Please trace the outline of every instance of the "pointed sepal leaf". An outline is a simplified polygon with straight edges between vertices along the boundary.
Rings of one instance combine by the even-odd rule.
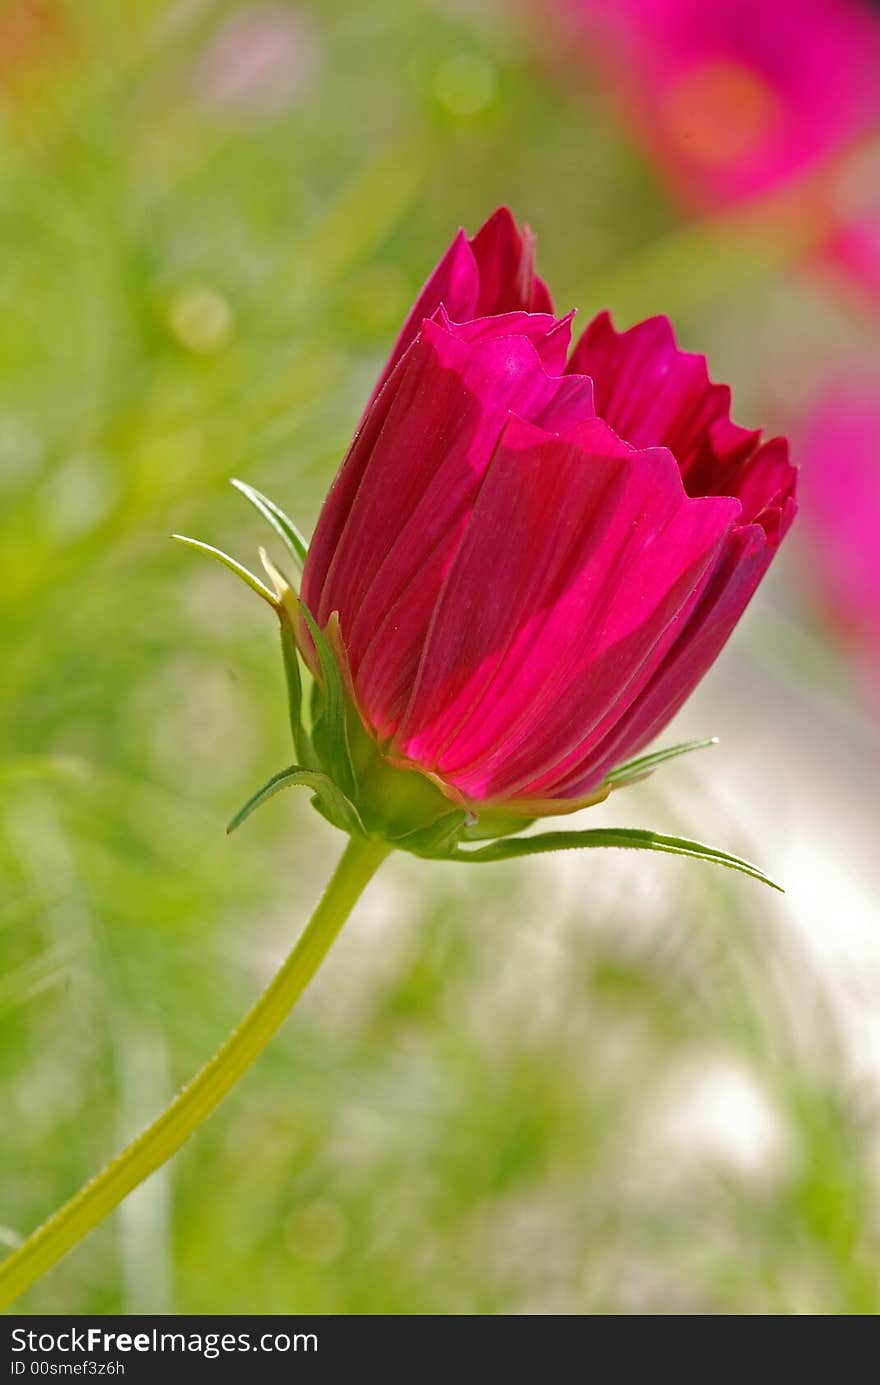
[[[237,479],[233,479],[231,483],[257,510],[281,539],[300,572],[304,567],[308,551],[308,543],[297,527],[281,509],[278,505],[253,487]]]
[[[336,826],[347,832],[364,834],[363,825],[355,807],[329,776],[319,771],[313,771],[297,765],[293,765],[278,772],[254,793],[232,818],[226,829],[228,834],[234,831],[259,807],[285,788],[301,786],[311,789],[317,798],[320,811]]]
[[[522,838],[509,838],[473,851],[456,849],[449,858],[460,862],[485,863],[502,861],[522,856],[572,849],[615,847],[660,852],[702,860],[738,871],[783,893],[783,888],[752,863],[735,855],[686,838],[665,835],[642,829],[599,828],[581,831],[558,831]]]
[[[299,737],[302,727],[302,680],[295,641],[287,621],[282,618],[281,627],[281,644],[288,698],[289,719],[294,742],[298,743]]]
[[[300,600],[299,605],[314,644],[320,667],[320,713],[312,731],[313,745],[322,765],[347,796],[354,797],[356,792],[356,781],[349,746],[346,716],[347,693],[340,668],[328,638],[320,629],[305,605]]]
[[[461,833],[461,841],[473,842],[493,840],[525,831],[536,819],[521,814],[505,813],[503,809],[491,810],[480,812],[476,818],[468,818]]]
[[[637,757],[620,765],[607,775],[605,783],[617,788],[629,783],[633,783],[648,776],[659,766],[665,762],[689,753],[718,744],[717,736],[678,744]]]
[[[394,837],[386,838],[397,848],[422,857],[447,859],[454,850],[468,821],[468,816],[464,809],[456,809],[441,817],[431,824]]]
[[[194,550],[210,556],[231,571],[274,609],[278,610],[278,600],[274,593],[267,588],[258,577],[232,557],[216,547],[190,537],[175,533],[171,535],[173,539]]]
[[[312,746],[311,739],[304,726],[302,717],[303,697],[302,679],[298,652],[293,632],[286,618],[282,614],[281,623],[281,641],[287,691],[289,718],[294,745],[298,761],[306,768],[316,770],[320,768]]]
[[[261,546],[258,550],[262,565],[266,574],[270,579],[279,606],[284,606],[287,597],[292,591],[291,584],[284,575],[273,562],[265,548]]]

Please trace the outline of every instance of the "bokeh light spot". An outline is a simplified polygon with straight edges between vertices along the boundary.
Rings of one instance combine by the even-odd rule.
[[[169,325],[173,334],[184,347],[197,354],[210,354],[223,349],[231,340],[234,329],[234,317],[230,306],[224,298],[215,291],[205,286],[196,285],[183,288],[174,293],[169,303],[168,314]]]
[[[455,116],[469,116],[479,114],[490,107],[496,96],[498,81],[496,68],[486,59],[476,54],[461,54],[442,63],[436,71],[433,85],[436,98],[442,107]]]

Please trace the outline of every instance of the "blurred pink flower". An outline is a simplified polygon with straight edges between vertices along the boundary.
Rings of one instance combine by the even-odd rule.
[[[877,122],[880,111],[880,16],[861,0],[618,0],[557,0],[572,19],[586,57],[600,77],[609,81],[639,132],[682,195],[695,206],[714,207],[765,191],[837,154]]]
[[[317,65],[317,41],[308,17],[290,5],[278,3],[266,3],[249,6],[226,19],[205,46],[196,64],[195,83],[197,91],[204,102],[221,110],[271,116],[288,107],[307,85]]]
[[[860,300],[875,311],[880,308],[880,143],[875,142],[842,163],[829,180],[828,193],[828,211],[829,235],[821,250],[820,261],[841,281],[860,296]]]
[[[820,595],[826,608],[869,663],[880,686],[880,464],[880,374],[871,379],[842,382],[828,389],[806,424],[803,441],[803,480],[801,496],[809,538],[810,571],[820,585]]]

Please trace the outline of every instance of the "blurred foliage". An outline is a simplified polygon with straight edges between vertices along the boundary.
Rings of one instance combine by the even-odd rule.
[[[276,637],[266,613],[230,577],[166,542],[180,528],[247,557],[266,534],[226,481],[237,474],[277,498],[308,529],[407,303],[458,221],[473,227],[501,200],[541,231],[543,272],[566,295],[617,283],[622,304],[639,306],[649,248],[675,235],[674,213],[592,95],[562,80],[541,36],[503,7],[331,0],[295,9],[308,59],[279,109],[224,102],[204,88],[205,54],[241,6],[214,2],[42,4],[14,46],[0,33],[0,527],[3,553],[0,754],[0,1105],[3,1121],[0,1239],[12,1246],[146,1122],[238,1019],[306,917],[340,844],[295,795],[277,800],[230,842],[222,834],[231,810],[289,757]],[[569,899],[557,863],[495,866],[480,874],[402,860],[387,865],[306,1001],[253,1074],[174,1162],[25,1298],[27,1312],[878,1312],[880,1301],[873,1109],[852,1081],[832,1017],[760,888],[666,862],[662,879],[602,862],[580,863]],[[706,1106],[719,1091],[755,1138],[714,1138]],[[697,315],[725,301],[711,252],[701,290],[679,272]]]

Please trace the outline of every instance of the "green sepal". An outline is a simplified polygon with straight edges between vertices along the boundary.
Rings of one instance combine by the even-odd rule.
[[[349,746],[346,713],[347,695],[341,672],[330,644],[301,599],[299,605],[314,643],[321,671],[320,696],[320,713],[312,729],[312,742],[320,762],[330,776],[349,798],[356,796],[356,780]]]
[[[269,590],[255,574],[224,552],[211,545],[180,534],[171,534],[172,539],[213,558],[235,574],[274,609],[278,610],[278,600],[275,594]]]
[[[489,809],[469,818],[461,834],[461,840],[469,842],[493,840],[517,833],[522,832],[533,823],[535,819],[507,812],[502,809]]]
[[[522,856],[569,849],[613,847],[655,851],[703,860],[738,871],[783,893],[783,888],[750,862],[731,854],[689,839],[663,835],[642,829],[603,828],[580,831],[559,831],[522,838],[510,838],[473,851],[456,849],[448,859],[470,863],[485,863],[502,861]]]
[[[463,809],[456,809],[425,827],[418,828],[396,837],[391,835],[385,838],[395,847],[423,857],[449,859],[454,850],[469,817]]]
[[[287,787],[303,786],[312,790],[317,801],[315,805],[334,825],[351,834],[365,835],[364,828],[357,810],[347,797],[326,774],[294,765],[275,774],[259,789],[254,793],[232,818],[226,829],[228,834],[234,831],[261,805]]]
[[[232,479],[231,483],[257,510],[281,539],[300,572],[304,567],[308,552],[308,543],[297,527],[275,503],[253,487],[237,479]]]
[[[678,744],[637,757],[620,765],[608,774],[604,782],[617,788],[635,782],[648,776],[660,765],[667,761],[692,752],[718,744],[717,736]]]
[[[321,769],[302,719],[303,690],[298,651],[292,629],[283,615],[281,622],[281,643],[288,699],[289,718],[294,745],[298,760],[305,768],[317,770]]]

